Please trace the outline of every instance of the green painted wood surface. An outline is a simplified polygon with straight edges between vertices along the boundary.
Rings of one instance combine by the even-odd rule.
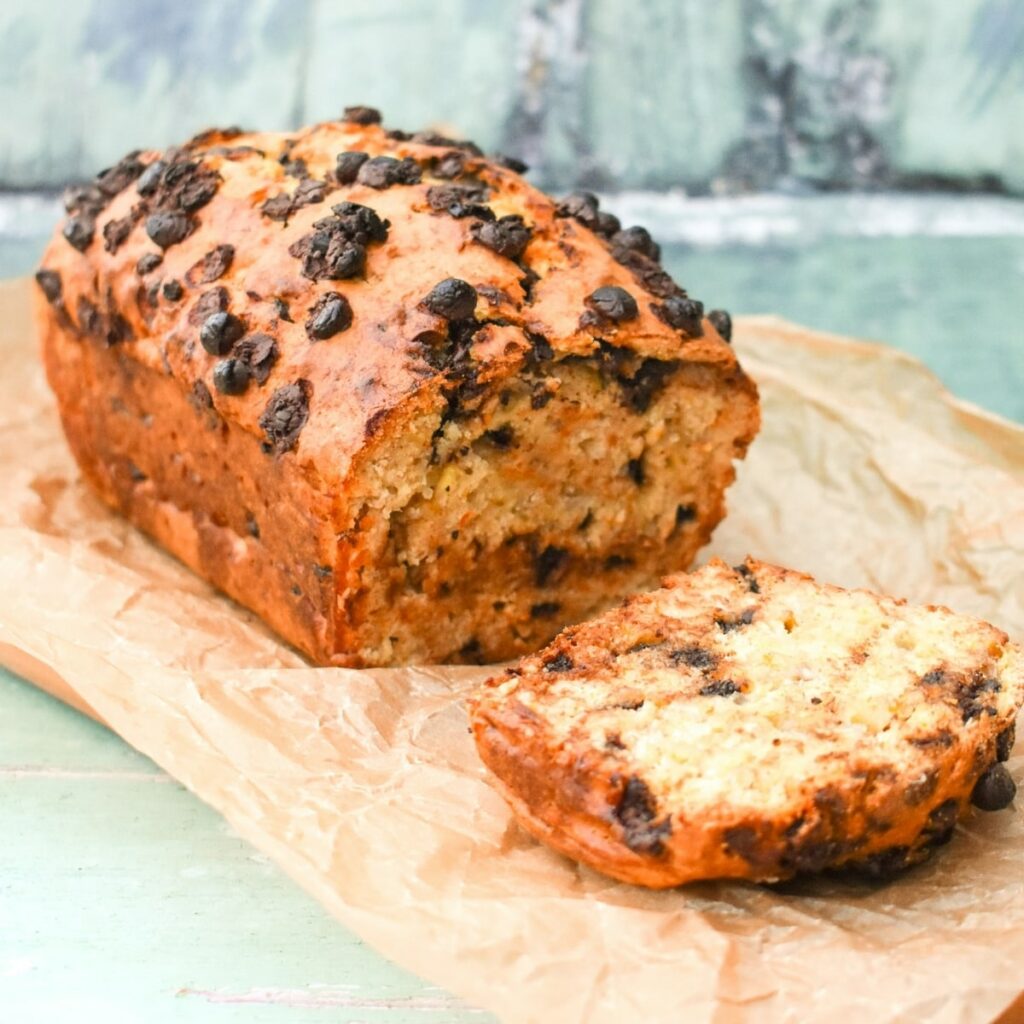
[[[392,1024],[458,1024],[493,1020],[380,958],[234,833],[221,818],[108,730],[0,669],[0,1019],[6,1024],[62,1024],[73,1021],[113,1024],[294,1024],[365,1021]]]

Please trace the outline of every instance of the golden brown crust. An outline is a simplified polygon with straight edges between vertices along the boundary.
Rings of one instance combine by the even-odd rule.
[[[364,651],[360,604],[366,566],[376,557],[364,539],[376,516],[368,481],[396,441],[439,417],[465,394],[491,393],[540,364],[602,359],[613,375],[621,352],[632,375],[645,363],[706,381],[736,404],[724,465],[717,464],[691,537],[665,565],[683,567],[720,516],[733,454],[741,455],[757,430],[756,390],[708,319],[697,338],[667,326],[658,311],[674,287],[647,257],[627,254],[631,269],[615,259],[616,249],[511,171],[464,148],[389,137],[379,125],[339,121],[287,135],[207,132],[179,150],[133,154],[73,198],[71,216],[44,256],[39,321],[46,365],[73,449],[100,494],[208,578],[254,609],[315,660],[355,664],[404,658],[391,650]],[[521,216],[530,238],[514,259],[479,240],[486,218],[451,213],[439,188],[474,188],[495,217]],[[445,319],[422,300],[446,278],[459,278],[476,288],[475,332],[461,352]],[[347,151],[404,161],[409,182],[378,188],[359,180],[339,182],[335,159]],[[607,285],[626,289],[637,303],[636,316],[623,323],[588,312],[587,297]],[[355,243],[365,268],[344,278],[320,274],[333,256],[316,256],[318,242],[331,237],[341,247]],[[203,323],[216,311],[239,317],[238,335],[213,355],[199,342]],[[176,430],[154,431],[145,421],[161,408],[175,407]],[[379,220],[369,222],[331,210],[344,202],[370,208]],[[488,641],[482,654],[497,658],[529,648]],[[171,481],[163,468],[171,457],[180,462]],[[638,275],[660,292],[646,293]],[[314,336],[325,322],[331,336]]]
[[[556,849],[618,879],[656,888],[709,878],[778,879],[840,866],[883,877],[925,858],[946,839],[970,800],[981,775],[1003,774],[1015,716],[1024,699],[1024,653],[997,629],[939,608],[916,609],[862,592],[817,585],[808,577],[748,559],[736,572],[717,560],[692,575],[668,578],[663,589],[634,599],[590,623],[567,630],[548,647],[484,686],[471,705],[472,726],[480,753],[523,827]],[[1002,788],[989,807],[1012,797],[1012,784],[1002,775]]]

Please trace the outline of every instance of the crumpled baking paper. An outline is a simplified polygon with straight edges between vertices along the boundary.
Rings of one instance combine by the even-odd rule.
[[[732,882],[653,893],[610,881],[543,848],[521,831],[487,781],[468,734],[463,696],[488,670],[437,668],[365,671],[311,668],[246,612],[217,594],[102,506],[83,486],[64,443],[36,355],[25,281],[0,287],[0,661],[103,721],[221,812],[233,826],[384,955],[508,1021],[687,1022],[992,1021],[1024,991],[1024,799],[1011,812],[972,816],[933,861],[886,886],[832,878],[770,888]],[[951,399],[918,363],[889,349],[814,334],[776,319],[740,320],[735,343],[763,395],[764,427],[728,497],[730,512],[707,552],[735,562],[748,552],[845,585],[864,585],[985,617],[1024,638],[1024,431]],[[1020,779],[1024,764],[1020,747],[1008,767]]]

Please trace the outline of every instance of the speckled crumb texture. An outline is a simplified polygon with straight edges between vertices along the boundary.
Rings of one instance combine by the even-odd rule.
[[[586,192],[556,202],[525,183],[519,163],[437,135],[384,130],[376,110],[360,107],[293,135],[210,131],[167,153],[137,152],[65,196],[69,216],[47,250],[37,278],[37,309],[44,359],[68,439],[85,477],[103,498],[199,573],[251,609],[316,662],[353,665],[502,660],[534,650],[558,631],[689,563],[724,513],[724,492],[759,425],[757,392],[731,352],[729,314],[705,310],[661,269],[659,248],[643,228],[624,228]]]
[[[955,823],[971,801],[982,810],[1000,810],[1012,801],[1016,787],[1004,765],[1013,742],[1015,716],[1024,700],[1024,652],[997,628],[937,606],[913,607],[893,598],[816,583],[808,576],[748,559],[733,569],[717,559],[692,574],[666,578],[661,589],[636,597],[593,621],[564,631],[550,646],[485,684],[471,702],[472,725],[479,752],[523,826],[554,848],[618,879],[660,888],[700,879],[735,878],[769,881],[838,867],[884,878],[922,860],[952,836]]]

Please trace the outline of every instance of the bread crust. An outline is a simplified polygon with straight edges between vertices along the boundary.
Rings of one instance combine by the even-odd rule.
[[[134,153],[71,198],[69,218],[44,255],[36,309],[43,356],[72,451],[99,495],[207,579],[249,607],[316,662],[355,665],[421,660],[494,660],[529,651],[572,617],[571,599],[551,619],[488,632],[495,598],[480,580],[478,608],[467,599],[458,628],[439,632],[415,604],[384,628],[379,609],[399,583],[374,577],[395,509],[428,480],[432,438],[460,415],[484,436],[499,393],[511,381],[556,391],[567,367],[592,366],[634,401],[672,403],[654,370],[670,366],[672,394],[686,386],[713,394],[722,411],[706,437],[700,509],[677,538],[661,537],[667,568],[685,566],[723,513],[722,495],[758,425],[757,391],[709,319],[690,332],[668,326],[660,309],[668,277],[643,254],[618,262],[615,247],[510,170],[460,144],[398,137],[376,125],[341,120],[291,134],[207,132],[175,151]],[[461,349],[450,321],[425,299],[449,277],[468,282],[477,291],[471,331]],[[363,270],[348,277],[326,276],[316,245],[327,239],[362,247]],[[400,162],[380,165],[388,175],[412,168],[409,183],[349,180],[336,158],[344,153]],[[636,315],[624,323],[593,314],[587,297],[609,285],[625,289],[636,299]],[[236,317],[240,339],[221,329],[224,351],[209,352],[200,335],[214,312]],[[480,242],[483,227],[515,229],[518,215],[530,238],[513,259],[516,237]],[[623,575],[608,585],[613,596],[634,588],[638,580]],[[379,219],[335,211],[343,202],[367,207]],[[449,204],[438,189],[470,189]]]
[[[715,877],[773,881],[827,869],[848,868],[884,878],[927,858],[932,850],[949,839],[981,776],[1007,756],[1015,717],[1024,699],[1024,653],[996,628],[932,606],[923,610],[863,592],[819,585],[806,576],[749,559],[737,571],[716,560],[689,576],[667,578],[662,590],[636,598],[594,621],[565,631],[549,647],[485,684],[470,704],[472,728],[480,754],[517,819],[531,834],[564,854],[620,880],[658,889]],[[962,637],[962,663],[944,660],[919,678],[908,673],[903,692],[890,688],[893,710],[853,743],[841,727],[857,714],[857,700],[843,689],[866,679],[871,658],[886,659],[883,639],[852,653],[856,664],[845,681],[823,662],[806,684],[819,702],[794,724],[791,701],[777,728],[768,727],[763,745],[757,731],[742,732],[743,707],[753,716],[769,715],[785,677],[771,668],[787,639],[813,656],[815,637],[768,635],[802,591],[810,601],[833,602],[836,616],[869,614],[873,605],[885,630],[906,628],[907,643],[931,616]],[[663,771],[672,750],[642,753],[675,704],[706,708],[709,718],[688,735],[686,760],[707,761],[709,774],[722,769],[714,745],[731,741],[717,730],[717,713],[738,700],[722,720],[735,734],[736,757],[752,761],[750,787],[720,779],[712,799],[699,799],[701,770]],[[808,775],[786,762],[790,747],[812,746],[815,729],[823,735]],[[647,703],[655,705],[645,726],[624,724]],[[673,668],[675,681],[665,675],[666,650],[686,652]],[[903,732],[899,743],[883,747],[878,738],[890,730]],[[723,632],[715,620],[731,624],[752,610],[751,622]],[[750,652],[777,644],[764,663]]]

